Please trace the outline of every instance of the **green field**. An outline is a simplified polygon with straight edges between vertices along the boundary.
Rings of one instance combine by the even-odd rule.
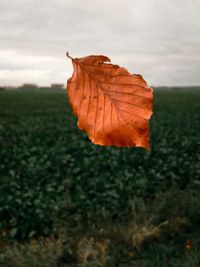
[[[200,127],[200,91],[188,91],[164,90],[155,92],[154,114],[150,122],[151,142],[151,151],[147,152],[141,148],[120,148],[96,146],[89,141],[87,135],[76,127],[76,118],[72,115],[65,92],[0,92],[0,267],[30,267],[78,266],[96,266],[127,266],[146,267],[165,266],[198,267],[200,260]],[[91,255],[82,259],[80,246],[91,248]],[[34,264],[34,260],[28,258],[35,248],[35,257],[41,265]],[[48,247],[48,254],[40,255],[41,247]],[[193,241],[192,249],[187,251],[187,240]],[[105,256],[99,247],[104,242]],[[54,251],[56,256],[52,257],[51,248],[53,242]],[[24,247],[31,252],[26,256],[23,251]],[[20,255],[24,255],[19,261]],[[141,240],[137,239],[138,234]]]

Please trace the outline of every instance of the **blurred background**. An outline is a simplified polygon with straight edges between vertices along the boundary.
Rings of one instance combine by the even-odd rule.
[[[117,0],[103,1],[87,0],[83,1],[57,0],[0,0],[0,267],[100,267],[127,267],[131,266],[144,267],[200,267],[200,87],[200,1],[165,0]],[[150,152],[140,148],[103,147],[92,144],[85,133],[77,128],[77,119],[72,113],[65,90],[67,80],[72,74],[72,63],[65,55],[68,50],[73,58],[102,53],[111,58],[112,63],[125,67],[132,73],[140,73],[154,90],[153,116],[150,120]]]

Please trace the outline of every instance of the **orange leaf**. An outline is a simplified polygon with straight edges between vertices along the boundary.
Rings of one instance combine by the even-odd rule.
[[[130,74],[125,68],[105,62],[110,62],[109,58],[101,55],[97,56],[91,56],[73,59],[67,52],[67,56],[72,59],[74,71],[72,76],[67,83],[67,90],[69,101],[72,107],[74,114],[78,116],[78,127],[86,132],[91,140],[94,144],[110,146],[125,146],[129,147],[136,146],[143,147],[149,150],[149,133],[148,122],[152,114],[153,96],[153,91],[144,80],[141,75]]]

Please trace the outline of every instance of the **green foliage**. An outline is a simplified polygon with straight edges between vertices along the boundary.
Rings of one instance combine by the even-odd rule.
[[[191,223],[183,217],[178,217],[179,210],[183,208],[183,213],[187,211],[189,206],[182,207],[182,203],[177,202],[173,209],[173,218],[170,218],[168,212],[170,205],[168,201],[168,197],[180,199],[183,195],[181,190],[174,189],[169,192],[164,193],[155,199],[154,202],[146,203],[141,199],[137,199],[134,214],[129,214],[129,220],[125,223],[109,222],[107,221],[100,225],[90,225],[86,228],[82,224],[79,232],[78,227],[73,228],[65,226],[60,227],[56,235],[52,235],[47,238],[32,239],[31,241],[22,243],[15,243],[0,250],[0,267],[65,267],[69,266],[92,267],[102,266],[109,267],[116,267],[141,266],[152,267],[167,266],[179,267],[183,266],[187,267],[194,266],[198,266],[200,259],[200,229],[197,227],[192,227]],[[190,197],[194,205],[192,208],[194,213],[198,213],[200,197],[193,197],[194,190],[191,189],[186,192],[185,204],[188,196]],[[191,249],[186,248],[186,242],[191,239],[192,245]],[[164,218],[162,211],[168,208]]]
[[[42,235],[48,235],[55,230],[55,220],[64,220],[79,225],[80,221],[107,220],[126,221],[128,216],[134,210],[136,198],[152,199],[156,197],[158,192],[167,191],[175,185],[180,189],[184,190],[190,186],[199,186],[200,168],[199,164],[200,154],[200,146],[198,134],[200,130],[200,92],[155,92],[154,114],[150,123],[151,131],[151,153],[139,148],[124,148],[102,147],[91,144],[86,135],[76,128],[76,119],[72,116],[66,101],[66,96],[64,92],[49,93],[35,92],[1,92],[0,93],[0,140],[1,145],[0,154],[0,235],[11,240],[23,240]]]

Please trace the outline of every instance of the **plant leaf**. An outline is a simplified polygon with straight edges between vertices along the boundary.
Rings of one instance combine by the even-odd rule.
[[[67,90],[69,101],[72,107],[74,114],[78,116],[78,127],[86,132],[91,140],[94,144],[110,146],[125,146],[130,147],[137,146],[149,149],[149,133],[148,122],[152,114],[153,98],[153,89],[149,87],[141,75],[131,74],[124,68],[117,65],[111,64],[109,58],[101,55],[97,56],[90,56],[73,59],[67,52],[67,56],[72,59],[74,69],[72,77],[67,81]]]

